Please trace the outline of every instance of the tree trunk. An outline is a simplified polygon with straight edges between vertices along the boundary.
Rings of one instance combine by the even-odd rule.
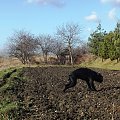
[[[45,53],[43,54],[44,60],[44,61],[47,65],[47,53]]]
[[[69,54],[70,60],[70,64],[73,65],[73,60],[72,53],[72,49],[70,45],[69,46]]]
[[[60,63],[60,56],[58,55],[56,55],[58,61],[57,62],[59,65]]]

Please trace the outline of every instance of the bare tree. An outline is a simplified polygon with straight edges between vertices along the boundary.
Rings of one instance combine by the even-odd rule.
[[[37,41],[35,40],[33,35],[28,32],[22,30],[20,31],[16,31],[13,36],[9,38],[9,54],[12,56],[16,57],[24,64],[29,63],[31,58],[35,53],[35,51],[37,47]]]
[[[79,37],[81,29],[80,28],[78,24],[74,24],[72,23],[70,24],[63,25],[57,28],[57,33],[58,37],[60,37],[67,45],[69,52],[70,64],[73,64],[72,49],[73,45],[78,42],[78,39],[80,42],[80,35]]]
[[[52,53],[56,55],[58,62],[59,64],[60,62],[60,58],[61,54],[63,51],[65,47],[64,43],[60,40],[56,38],[55,37],[52,45]]]
[[[40,47],[41,48],[44,60],[45,63],[47,63],[47,58],[50,51],[51,53],[53,45],[53,40],[51,36],[49,35],[39,35],[39,37],[37,37],[38,43],[38,44]]]
[[[88,47],[86,43],[84,43],[80,46],[78,46],[73,49],[73,55],[74,63],[78,62],[78,60],[80,60],[84,55],[88,53]]]

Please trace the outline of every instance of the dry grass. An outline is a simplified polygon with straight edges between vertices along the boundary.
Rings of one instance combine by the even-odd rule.
[[[89,62],[85,62],[81,64],[83,66],[92,67],[105,69],[118,70],[120,70],[120,62],[116,63],[118,62],[116,60],[112,61],[109,59],[106,60],[102,62],[102,59],[100,58],[98,58]]]
[[[105,69],[120,70],[120,61],[118,64],[116,60],[112,61],[109,60],[111,59],[108,59],[103,62],[102,62],[101,58],[96,58],[93,56],[88,55],[90,56],[85,56],[83,61],[84,62],[79,65],[81,66],[92,67]],[[2,58],[1,56],[0,61],[0,71],[11,67],[21,67],[30,66],[28,65],[24,65],[16,58],[11,57],[7,58]],[[37,56],[36,58],[35,56],[35,60],[41,63],[39,64],[38,65],[33,63],[30,65],[31,67],[36,66],[46,66],[45,64],[41,64],[43,63],[43,59],[42,58]],[[49,66],[48,64],[47,66]]]
[[[16,58],[0,58],[0,70],[2,70],[12,67],[23,66],[23,64]]]

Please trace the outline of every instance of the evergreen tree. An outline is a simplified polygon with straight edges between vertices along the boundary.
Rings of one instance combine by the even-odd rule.
[[[99,53],[100,50],[99,49],[101,42],[105,41],[104,40],[105,31],[103,31],[103,30],[100,23],[99,24],[96,30],[91,34],[90,33],[90,37],[88,39],[89,43],[88,41],[88,44],[90,48],[90,52],[97,56],[98,56],[102,53]]]
[[[108,51],[107,53],[108,49],[107,42],[105,41],[101,42],[99,44],[99,52],[98,50],[99,55],[102,59],[102,62],[104,59],[108,59],[109,58],[108,53]]]
[[[105,48],[105,57],[106,59],[110,58],[113,59],[112,56],[113,51],[114,53],[113,46],[114,46],[113,43],[114,34],[111,30],[109,33],[104,36],[104,41],[106,50]]]
[[[116,27],[114,31],[114,39],[115,53],[115,60],[116,58],[118,62],[120,59],[120,21],[118,21]]]
[[[97,56],[101,57],[102,59],[102,60],[110,58],[110,60],[116,60],[116,58],[118,62],[120,59],[120,22],[118,22],[114,30],[115,31],[109,31],[111,32],[107,33],[101,28],[101,24],[99,24],[96,30],[96,31],[93,32],[88,39],[89,43],[88,41],[88,44],[90,48],[90,52]]]

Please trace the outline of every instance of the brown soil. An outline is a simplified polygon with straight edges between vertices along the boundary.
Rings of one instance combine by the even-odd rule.
[[[15,119],[26,120],[120,120],[120,71],[111,71],[109,70],[93,69],[99,72],[103,75],[104,79],[103,83],[100,84],[95,82],[95,85],[98,91],[99,92],[93,92],[87,91],[87,86],[85,82],[80,80],[78,80],[78,82],[76,86],[66,91],[66,93],[63,92],[64,85],[67,83],[69,73],[75,69],[77,68],[75,67],[45,67],[39,68],[41,67],[37,67],[35,68],[24,68],[22,73],[21,76],[23,77],[27,77],[27,80],[22,83],[18,82],[17,87],[15,87],[13,91],[16,95],[21,104],[19,105],[21,106],[19,110],[13,111],[12,111],[16,116],[16,112],[18,114]]]

